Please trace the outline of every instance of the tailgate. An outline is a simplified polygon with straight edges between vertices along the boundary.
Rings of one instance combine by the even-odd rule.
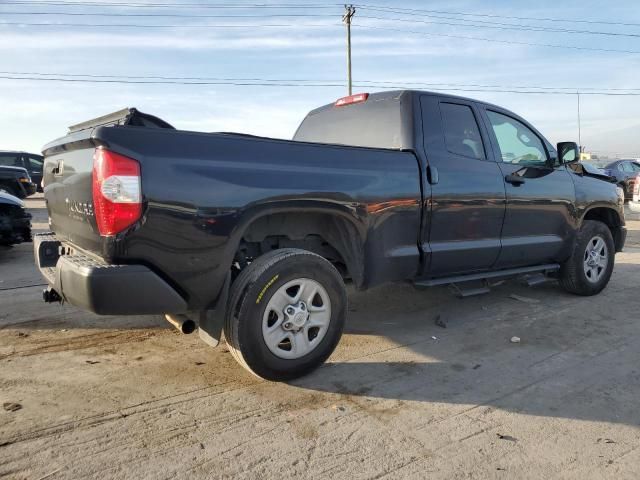
[[[85,138],[78,139],[78,134],[61,139],[55,147],[51,148],[50,144],[45,152],[45,160],[43,178],[46,205],[49,214],[51,230],[55,232],[60,239],[69,241],[79,247],[95,252],[101,252],[102,240],[98,231],[94,213],[92,193],[92,171],[95,146],[89,136],[89,132],[81,132]]]
[[[93,190],[93,175],[94,155],[97,147],[105,147],[104,142],[96,137],[98,129],[127,127],[173,129],[171,125],[154,116],[143,113],[134,108],[128,108],[69,127],[69,134],[44,146],[45,159],[43,177],[45,199],[50,219],[51,229],[60,240],[70,242],[76,246],[103,256],[109,256],[114,232],[105,231],[105,217],[115,213],[104,214],[104,200],[94,205]],[[113,195],[119,195],[119,188],[127,189],[132,178],[130,173],[121,175],[116,172],[110,172],[117,185],[112,182],[108,187]],[[117,208],[119,215],[132,216],[130,205],[126,205],[127,201],[120,198],[113,201],[121,205]],[[96,219],[96,209],[103,213],[100,217],[101,223],[99,228]],[[136,175],[139,183],[139,171]],[[139,197],[136,202],[141,203]]]

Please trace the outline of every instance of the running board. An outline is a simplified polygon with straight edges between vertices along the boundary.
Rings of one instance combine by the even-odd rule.
[[[418,287],[429,287],[441,285],[462,283],[465,282],[517,276],[532,273],[547,273],[559,270],[560,264],[547,264],[537,266],[516,268],[512,269],[486,272],[464,275],[446,277],[414,281],[414,285]]]

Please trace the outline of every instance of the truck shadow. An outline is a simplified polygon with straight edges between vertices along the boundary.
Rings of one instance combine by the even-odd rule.
[[[640,266],[633,264],[618,264],[611,285],[596,297],[577,297],[564,293],[554,281],[531,289],[511,282],[497,288],[488,295],[458,301],[445,289],[417,292],[412,287],[388,286],[368,292],[352,294],[350,319],[343,342],[329,364],[310,375],[291,383],[301,389],[338,394],[345,398],[357,401],[359,396],[401,402],[424,402],[458,404],[461,412],[478,407],[495,408],[532,415],[571,418],[638,425],[635,400],[640,394],[640,379],[637,366],[640,359],[640,325],[630,313],[639,311],[640,305],[633,281],[640,273]],[[520,337],[520,343],[511,343],[512,336]],[[434,324],[437,317],[447,328]],[[367,348],[375,342],[375,348]]]

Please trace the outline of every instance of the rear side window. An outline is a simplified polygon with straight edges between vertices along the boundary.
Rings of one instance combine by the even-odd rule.
[[[528,166],[545,166],[547,162],[547,156],[545,147],[539,137],[529,128],[521,122],[508,116],[492,111],[487,110],[487,114],[497,140],[503,162]]]
[[[21,167],[23,166],[20,154],[12,154],[0,153],[0,166],[14,166]]]
[[[627,173],[634,173],[634,169],[631,163],[632,162],[625,162],[621,164],[622,170]]]
[[[41,172],[43,171],[43,167],[44,159],[42,158],[35,157],[29,156],[28,158],[29,168],[34,172]]]
[[[447,150],[451,153],[471,158],[480,159],[485,159],[485,154],[484,147],[477,122],[472,110],[469,106],[465,105],[449,103],[440,103],[440,108],[444,132],[445,142]]]

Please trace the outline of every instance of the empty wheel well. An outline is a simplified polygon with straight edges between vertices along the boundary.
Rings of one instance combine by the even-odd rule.
[[[363,277],[362,245],[356,227],[345,219],[334,215],[311,213],[280,213],[257,218],[244,232],[234,258],[234,268],[241,269],[254,259],[268,252],[283,248],[298,248],[316,253],[331,262],[346,279],[352,279],[357,286],[362,285]]]

